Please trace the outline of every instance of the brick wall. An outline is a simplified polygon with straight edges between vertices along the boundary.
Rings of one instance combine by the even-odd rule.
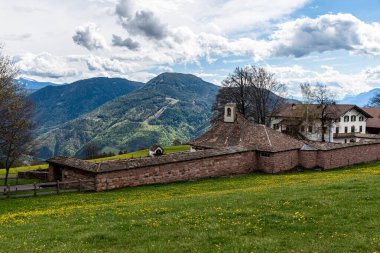
[[[97,191],[103,191],[109,189],[113,189],[125,187],[161,183],[166,183],[180,181],[184,181],[224,176],[246,174],[255,170],[256,170],[256,154],[255,150],[250,152],[238,153],[221,156],[212,157],[189,161],[170,163],[133,169],[109,172],[97,174],[96,179],[96,187]]]
[[[259,170],[264,172],[267,173],[277,173],[287,171],[299,166],[299,161],[298,150],[289,150],[291,151],[286,151],[274,153],[270,153],[269,157],[262,156],[261,152],[258,152],[258,166]]]
[[[307,169],[311,169],[319,166],[318,161],[318,151],[299,151],[299,166],[304,168]]]
[[[257,151],[242,151],[231,153],[211,153],[204,156],[197,157],[192,160],[171,159],[167,159],[158,163],[142,163],[137,166],[126,170],[124,166],[133,164],[137,161],[123,161],[123,163],[110,163],[106,166],[112,167],[110,171],[96,172],[86,172],[86,171],[56,164],[50,164],[49,169],[49,181],[57,181],[57,176],[61,175],[62,179],[68,181],[77,180],[94,179],[97,191],[101,191],[132,186],[193,180],[216,177],[245,174],[255,171],[262,171],[266,173],[276,173],[288,171],[299,166],[309,169],[319,167],[326,169],[331,169],[356,164],[369,162],[380,160],[380,143],[375,144],[367,144],[351,146],[329,150],[308,151],[294,150],[271,153],[264,153]]]
[[[360,145],[343,148],[331,150],[323,151],[318,151],[318,158],[320,166],[325,169],[329,169],[347,166],[355,164],[366,163],[378,160],[380,160],[380,144],[369,144],[365,145]]]

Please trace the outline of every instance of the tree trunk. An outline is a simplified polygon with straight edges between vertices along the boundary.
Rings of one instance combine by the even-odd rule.
[[[4,181],[4,186],[7,186],[8,182],[8,180],[10,168],[6,168],[6,173]]]

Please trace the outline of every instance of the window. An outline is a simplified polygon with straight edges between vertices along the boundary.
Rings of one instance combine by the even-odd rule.
[[[363,126],[360,126],[359,129],[360,133],[364,132],[363,131]]]
[[[313,131],[313,127],[312,126],[308,126],[308,132],[312,133],[311,132]]]
[[[339,133],[339,127],[336,127],[336,133]]]
[[[351,133],[354,133],[355,131],[355,126],[352,126],[351,129]]]
[[[338,118],[338,120],[337,118],[335,122],[337,123],[341,122],[341,118]]]
[[[345,127],[345,133],[348,133],[348,127]]]
[[[362,116],[360,116],[359,119],[359,121],[364,121],[364,117]]]
[[[227,116],[230,117],[231,117],[232,112],[231,109],[232,108],[227,108]]]
[[[344,122],[349,122],[349,116],[344,116]]]
[[[347,143],[347,139],[346,140],[345,138],[344,143]]]
[[[273,124],[273,129],[278,130],[279,128],[279,124]]]
[[[356,116],[354,115],[351,116],[351,121],[354,122],[356,121]]]
[[[269,152],[260,152],[260,156],[263,157],[270,157],[271,156]]]
[[[305,126],[301,126],[301,132],[305,132]]]

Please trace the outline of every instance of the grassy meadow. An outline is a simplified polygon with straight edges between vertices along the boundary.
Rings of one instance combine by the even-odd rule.
[[[203,180],[195,182],[177,183],[130,188],[100,193],[72,194],[0,201],[0,252],[380,252],[380,162],[336,170],[324,171],[295,172],[277,175],[253,174],[238,177]]]

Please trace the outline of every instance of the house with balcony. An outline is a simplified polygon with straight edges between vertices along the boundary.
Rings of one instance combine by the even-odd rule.
[[[285,104],[271,114],[271,128],[281,132],[289,134],[298,138],[314,141],[321,141],[323,133],[326,142],[344,143],[353,142],[363,142],[370,141],[374,139],[380,139],[380,136],[367,134],[366,130],[367,126],[367,121],[373,117],[364,110],[356,105],[338,104],[327,105],[323,114],[326,122],[324,127],[322,127],[321,118],[322,113],[321,112],[322,108],[318,105],[312,104]]]

